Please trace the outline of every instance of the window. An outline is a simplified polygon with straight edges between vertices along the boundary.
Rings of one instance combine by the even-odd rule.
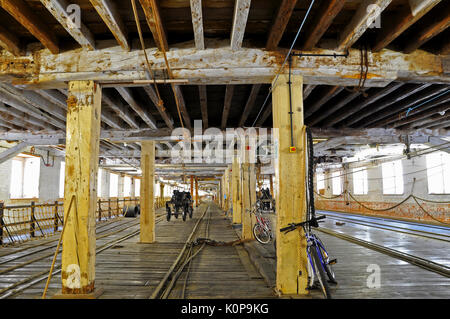
[[[59,198],[64,198],[64,194],[65,176],[65,162],[61,162],[60,169],[59,187]]]
[[[434,152],[426,156],[427,173],[428,181],[428,190],[429,194],[450,194],[450,154],[443,152]]]
[[[322,173],[317,173],[316,178],[317,176],[317,190],[325,189],[325,185],[324,174]]]
[[[394,194],[400,195],[398,194],[403,194],[404,190],[403,179],[403,173],[402,164],[401,160],[393,161],[392,162],[382,163],[382,167],[383,189],[383,194]]]
[[[124,197],[128,197],[131,196],[131,178],[127,176],[125,176],[124,179]]]
[[[140,179],[135,179],[135,195],[136,197],[140,197]]]
[[[116,174],[110,173],[110,189],[109,196],[112,197],[117,197],[118,195],[118,175]]]
[[[332,173],[332,194],[335,195],[339,195],[342,193],[341,176],[341,172],[339,171],[337,171]]]
[[[97,197],[101,197],[102,191],[102,177],[103,171],[100,167],[98,170],[97,183]]]
[[[12,160],[11,180],[10,189],[10,197],[14,199],[29,198],[39,198],[39,188],[40,166],[40,157],[22,156],[18,156]]]
[[[366,167],[359,167],[353,169],[353,190],[354,194],[363,195],[368,194],[368,184],[367,171]]]

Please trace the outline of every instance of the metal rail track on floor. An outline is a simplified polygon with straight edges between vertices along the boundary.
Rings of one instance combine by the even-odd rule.
[[[441,237],[450,238],[450,235],[440,234],[424,231],[411,229],[403,227],[383,224],[370,221],[361,221],[350,218],[333,215],[326,214],[328,219],[336,220],[340,221],[344,221],[355,224],[374,228],[386,230],[404,234],[430,239],[442,241],[446,242],[450,242],[450,240],[442,238],[438,238]],[[435,235],[434,236],[424,235],[425,234]],[[404,230],[410,230],[408,231],[402,231]]]
[[[405,253],[373,243],[358,238],[334,231],[321,227],[322,228],[317,228],[317,230],[329,235],[351,242],[382,253],[387,255],[404,261],[422,268],[439,274],[446,277],[450,277],[450,267],[416,256]]]
[[[12,296],[27,289],[44,280],[48,278],[48,270],[46,270],[35,274],[34,274],[26,278],[0,290],[0,299],[4,299]],[[121,242],[131,238],[139,234],[141,230],[138,230],[131,233],[125,235],[117,239],[115,239],[104,244],[96,249],[96,254],[98,254],[105,250],[110,248]],[[49,257],[54,255],[54,252],[43,257],[42,256],[30,261],[25,262],[15,266],[10,267],[1,271],[0,270],[0,274],[8,272],[20,268]],[[131,223],[126,223],[128,226],[112,232],[103,235],[96,238],[98,239],[103,238],[119,233],[140,224],[136,223],[129,222]],[[60,268],[62,264],[58,264],[55,268],[56,270],[52,273],[52,277],[57,274],[62,270]],[[164,219],[165,214],[157,215],[155,223],[157,223]],[[116,227],[123,226],[123,224],[114,227],[108,228],[106,231]],[[17,289],[13,289],[21,285],[24,285]],[[46,248],[48,249],[57,247],[55,246]],[[15,259],[21,258],[20,256]],[[99,232],[101,233],[105,231]],[[131,225],[128,224],[132,223]]]

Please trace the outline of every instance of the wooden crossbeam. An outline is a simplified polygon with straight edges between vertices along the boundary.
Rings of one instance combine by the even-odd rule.
[[[204,36],[203,25],[202,4],[202,0],[190,0],[190,4],[192,20],[194,34],[195,40],[195,46],[198,50],[202,50],[205,49]]]
[[[407,7],[403,8],[401,12],[397,14],[393,21],[393,26],[386,26],[382,29],[375,42],[372,48],[372,51],[377,52],[388,46],[394,40],[407,29],[421,18],[442,0],[421,0],[420,9],[414,14],[411,8]]]
[[[12,16],[47,48],[49,49],[51,53],[55,54],[59,53],[59,49],[58,42],[54,34],[41,20],[32,10],[27,3],[23,0],[0,0],[0,6],[5,10]]]
[[[224,103],[222,118],[221,125],[221,129],[225,129],[227,124],[228,117],[231,106],[232,96],[233,98],[234,86],[232,85],[227,85],[226,87]]]
[[[16,120],[14,119],[19,119],[25,122],[30,125],[43,129],[47,128],[48,124],[38,119],[27,113],[22,112],[12,107],[8,107],[2,102],[0,102],[0,111],[2,111],[4,115],[3,114],[3,119],[8,122],[12,120],[11,124],[12,123]],[[28,125],[23,126],[28,128]]]
[[[90,0],[90,2],[93,6],[104,22],[108,27],[120,46],[126,51],[130,51],[130,46],[127,39],[127,31],[114,2],[110,0]]]
[[[449,105],[450,97],[447,96],[446,98],[441,98],[441,101],[438,101],[419,109],[419,112],[415,112],[415,114],[408,115],[408,116],[396,121],[389,124],[389,127],[396,128],[403,127],[408,124],[411,124],[411,126],[405,126],[408,127],[419,127],[422,123],[426,123],[429,121],[433,121],[432,115],[442,112],[444,113],[450,109],[450,103]],[[441,115],[438,116],[442,117]]]
[[[119,100],[112,97],[106,92],[104,91],[102,94],[102,101],[107,105],[123,120],[132,128],[137,129],[139,128],[139,124],[136,121],[134,117],[123,104]]]
[[[319,41],[323,35],[331,25],[334,19],[344,7],[346,0],[331,0],[329,1],[322,1],[318,9],[315,17],[310,21],[309,27],[301,44],[302,50],[312,50]]]
[[[66,82],[70,80],[89,77],[101,84],[118,84],[138,80],[147,80],[145,69],[135,68],[142,63],[143,50],[126,52],[118,46],[113,48],[84,51],[79,50],[69,51],[54,56],[46,50],[38,51],[35,55],[26,57],[26,61],[31,61],[25,71],[23,66],[14,70],[17,65],[23,65],[23,59],[8,57],[7,67],[1,64],[0,79],[16,78],[13,83],[22,87],[37,89],[62,88],[66,86]],[[192,47],[175,47],[167,52],[168,61],[175,61],[172,69],[173,79],[185,79],[190,84],[250,84],[269,83],[281,66],[280,56],[281,52],[244,48],[237,51],[230,51],[228,40],[218,41],[217,47],[198,50]],[[404,81],[413,80],[419,82],[450,82],[450,77],[442,67],[445,57],[419,50],[410,55],[387,50],[376,53],[368,52],[368,60],[371,61],[365,87],[383,87],[397,79]],[[330,61],[329,57],[294,58],[292,62],[292,74],[302,74],[306,84],[316,85],[320,84],[346,86],[358,86],[360,71],[360,51],[350,48],[348,57]],[[146,50],[157,77],[163,77],[167,66],[155,48]],[[337,51],[317,49],[314,54],[333,54]]]
[[[316,85],[314,85],[308,84],[310,85],[305,85],[303,91],[303,98],[305,101],[308,97],[316,87]]]
[[[342,127],[348,127],[357,123],[365,118],[369,118],[373,114],[403,100],[412,95],[417,93],[426,88],[432,84],[427,83],[417,85],[411,89],[406,90],[397,90],[393,93],[389,95],[379,103],[373,105],[369,108],[362,109],[351,116],[342,122]]]
[[[251,91],[244,109],[242,114],[238,125],[239,127],[243,127],[249,115],[255,104],[260,88],[261,88],[261,84],[254,84],[252,87]]]
[[[164,28],[163,24],[159,10],[159,7],[155,0],[139,0],[144,11],[147,23],[153,35],[154,40],[159,50],[163,49],[167,51],[169,49],[166,32]],[[161,31],[162,35],[162,39],[159,38],[157,27]]]
[[[272,103],[270,102],[266,105],[265,109],[256,123],[256,127],[260,127],[263,126],[263,125],[267,119],[272,113]]]
[[[277,49],[279,43],[283,35],[292,14],[296,5],[298,0],[282,0],[272,24],[266,44],[266,50],[273,50]]]
[[[249,12],[251,3],[251,0],[235,0],[235,5],[233,18],[233,22],[231,34],[231,48],[233,51],[241,49],[248,17]]]
[[[0,153],[0,164],[1,164],[5,162],[10,159],[14,158],[15,156],[23,151],[29,146],[31,146],[29,144],[25,142],[22,142]]]
[[[379,15],[393,0],[364,0],[359,6],[357,11],[350,22],[346,26],[342,32],[339,36],[338,44],[336,50],[339,51],[344,51],[351,47],[366,31],[374,20],[375,18],[379,17]]]
[[[39,0],[47,9],[53,16],[63,27],[82,47],[86,49],[91,50],[95,48],[95,40],[93,35],[89,29],[80,21],[80,25],[76,25],[71,19],[67,9],[69,5],[69,2],[65,0]]]
[[[56,90],[36,90],[35,92],[39,94],[43,97],[50,101],[64,110],[67,110],[67,103],[66,101],[67,97],[65,95],[60,92]]]
[[[209,127],[208,118],[208,113],[207,94],[207,90],[205,85],[200,85],[199,88],[199,92],[200,102],[202,117],[203,125],[204,129],[207,129]]]
[[[155,129],[157,128],[156,124],[156,120],[146,111],[144,109],[136,100],[133,95],[130,89],[129,88],[121,87],[117,87],[116,89],[122,97],[129,105],[141,118],[150,128]]]
[[[437,12],[436,16],[434,17],[433,22],[421,30],[417,33],[415,33],[413,38],[408,39],[408,43],[403,51],[406,53],[410,53],[414,51],[431,39],[442,32],[450,26],[450,5],[448,5],[442,10],[444,11]]]

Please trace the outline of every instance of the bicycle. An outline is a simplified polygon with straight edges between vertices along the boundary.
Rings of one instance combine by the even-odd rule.
[[[273,238],[272,230],[271,229],[270,220],[267,218],[262,216],[261,208],[260,210],[261,205],[258,205],[258,201],[257,201],[250,212],[250,214],[254,214],[256,218],[256,224],[253,225],[252,231],[256,240],[260,243],[263,244],[268,244]]]
[[[284,232],[285,234],[298,228],[302,227],[305,233],[307,242],[307,256],[309,261],[308,266],[308,274],[309,278],[308,285],[309,290],[314,288],[315,278],[317,277],[322,291],[326,299],[331,299],[331,295],[328,282],[335,284],[337,284],[334,271],[331,266],[337,263],[337,259],[330,260],[329,255],[319,237],[311,232],[311,227],[318,227],[319,222],[318,221],[326,218],[326,216],[319,216],[318,218],[314,217],[304,222],[298,223],[292,223],[288,226],[280,229],[280,232]],[[329,277],[327,282],[326,277]]]

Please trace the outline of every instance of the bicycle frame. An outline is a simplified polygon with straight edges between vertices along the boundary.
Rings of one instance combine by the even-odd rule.
[[[322,254],[320,250],[322,249],[328,257],[328,253],[319,238],[314,234],[307,231],[305,227],[303,227],[305,234],[307,242],[307,256],[309,261],[309,265],[313,271],[309,271],[310,274],[312,279],[310,282],[311,287],[314,282],[314,277],[317,276],[316,271],[314,267],[313,261],[310,253],[310,249],[314,246],[317,251],[317,254],[320,260],[321,265],[320,265],[325,271],[327,261],[324,260]]]

